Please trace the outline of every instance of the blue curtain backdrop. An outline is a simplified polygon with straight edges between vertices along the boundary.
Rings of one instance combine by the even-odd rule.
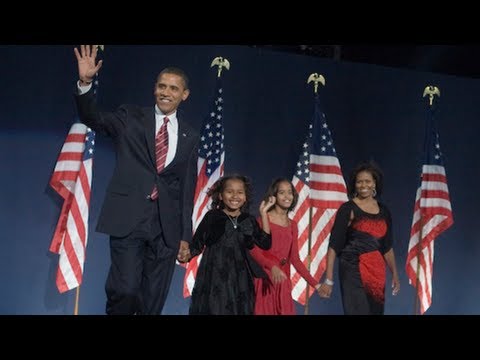
[[[427,314],[480,314],[478,278],[480,270],[477,259],[480,254],[474,210],[480,199],[475,185],[480,176],[477,155],[479,148],[477,137],[480,132],[480,80],[323,59],[305,56],[279,53],[242,46],[107,46],[102,70],[99,102],[103,109],[112,109],[124,103],[154,106],[154,83],[159,70],[171,65],[183,68],[191,77],[191,96],[182,106],[187,119],[199,130],[208,108],[217,72],[209,67],[212,59],[219,55],[230,59],[231,69],[224,72],[225,104],[224,116],[226,159],[226,171],[246,174],[253,179],[255,194],[253,213],[271,179],[277,176],[291,177],[313,112],[313,91],[306,83],[308,75],[316,71],[326,77],[326,86],[319,91],[345,176],[360,159],[375,159],[385,172],[385,187],[382,199],[391,208],[394,224],[395,247],[402,289],[396,298],[387,293],[385,314],[413,314],[414,290],[408,283],[404,269],[415,195],[422,156],[425,115],[424,86],[436,84],[442,91],[438,121],[455,223],[436,240],[433,285],[433,303]],[[63,142],[76,113],[73,96],[77,73],[73,46],[0,46],[0,65],[3,70],[0,103],[0,156],[2,167],[0,179],[0,224],[2,230],[0,260],[0,314],[72,314],[76,291],[59,294],[54,284],[58,257],[48,251],[61,207],[60,197],[49,189],[48,183]],[[89,237],[83,284],[80,293],[80,314],[104,314],[105,300],[104,284],[109,266],[108,236],[94,231],[105,189],[113,169],[114,155],[110,139],[98,135],[94,163]],[[184,314],[188,312],[189,300],[182,297],[184,268],[177,267],[164,314]],[[321,300],[315,293],[310,304],[310,314],[342,314],[338,284],[330,300]],[[298,313],[303,315],[303,307],[297,306]]]

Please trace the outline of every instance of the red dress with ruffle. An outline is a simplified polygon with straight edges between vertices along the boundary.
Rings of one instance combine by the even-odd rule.
[[[312,287],[319,283],[313,278],[301,261],[299,257],[297,240],[298,236],[298,230],[297,223],[291,219],[289,226],[286,227],[270,222],[270,226],[272,238],[272,247],[268,250],[263,250],[255,246],[250,252],[255,261],[262,266],[264,270],[268,275],[269,279],[261,279],[255,278],[254,282],[255,288],[255,302],[254,315],[296,315],[295,308],[292,296],[292,283],[290,277],[290,269],[292,264],[297,271]],[[286,274],[287,279],[277,284],[273,284],[271,280],[271,268],[276,265]]]

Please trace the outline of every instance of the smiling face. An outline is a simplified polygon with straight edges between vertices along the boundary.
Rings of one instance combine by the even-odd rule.
[[[278,206],[282,209],[285,210],[289,210],[291,207],[294,200],[294,193],[292,187],[290,183],[286,181],[283,181],[278,184],[278,189],[275,195],[276,199],[276,206]]]
[[[155,85],[154,94],[156,99],[156,103],[159,109],[166,115],[170,115],[176,111],[180,103],[188,98],[189,94],[189,91],[186,86],[184,79],[178,75],[170,73],[164,73],[159,76]]]
[[[224,188],[220,195],[220,198],[225,205],[225,209],[230,213],[235,213],[239,212],[242,207],[245,203],[247,199],[246,196],[246,192],[245,183],[238,179],[231,179],[226,181]]]
[[[376,185],[373,177],[371,173],[367,171],[362,171],[357,174],[355,184],[355,190],[359,199],[365,199],[373,196],[373,191]]]

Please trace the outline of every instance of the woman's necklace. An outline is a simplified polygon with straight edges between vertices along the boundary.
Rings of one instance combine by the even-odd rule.
[[[238,226],[238,217],[231,217],[228,213],[227,216],[229,218],[233,225],[233,226],[235,230]]]

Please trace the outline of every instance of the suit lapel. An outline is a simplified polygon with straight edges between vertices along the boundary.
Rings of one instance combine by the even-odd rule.
[[[144,116],[143,121],[144,125],[145,137],[150,158],[153,167],[156,169],[155,143],[155,115],[153,107],[149,107],[144,110]]]
[[[176,151],[175,156],[172,161],[167,167],[167,168],[171,166],[176,165],[175,164],[179,158],[182,158],[182,154],[186,151],[187,143],[186,139],[190,136],[182,120],[180,119],[178,111],[177,110],[178,132],[177,147]]]

